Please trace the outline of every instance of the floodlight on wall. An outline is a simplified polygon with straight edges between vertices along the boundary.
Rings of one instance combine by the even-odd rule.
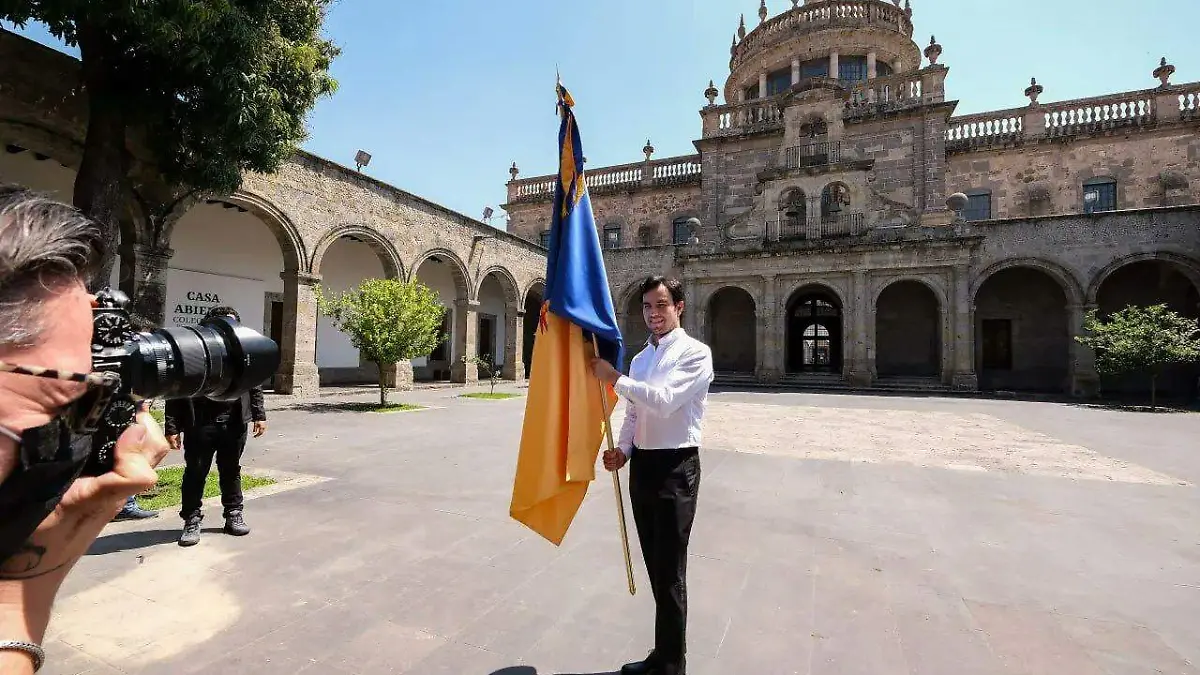
[[[495,211],[489,206],[484,208],[483,213],[482,220],[485,222],[489,222],[493,215]]]
[[[1087,215],[1095,212],[1096,206],[1100,196],[1098,191],[1091,190],[1084,193],[1083,197],[1085,206],[1084,210]]]
[[[361,172],[362,168],[370,163],[372,156],[368,153],[362,150],[358,150],[355,156],[355,161],[357,168],[357,170]]]
[[[690,236],[688,240],[688,245],[695,245],[700,243],[697,232],[701,225],[701,221],[695,217],[687,219],[686,223],[690,231]]]

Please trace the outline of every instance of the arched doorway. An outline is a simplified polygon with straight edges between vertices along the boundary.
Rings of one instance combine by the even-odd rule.
[[[941,373],[941,316],[938,298],[929,286],[916,280],[904,280],[890,284],[879,294],[876,304],[875,366],[878,377],[938,377]]]
[[[428,356],[412,360],[415,381],[447,381],[451,379],[455,365],[463,354],[463,347],[465,324],[460,327],[457,315],[468,298],[468,291],[464,269],[460,261],[448,253],[435,252],[424,256],[413,268],[413,274],[416,279],[436,292],[445,310],[441,332],[445,339]]]
[[[1061,284],[1046,272],[1032,267],[1016,266],[997,271],[984,281],[976,293],[976,368],[981,389],[997,389],[1058,392],[1069,391],[1071,342],[1066,294]]]
[[[526,378],[530,377],[533,350],[537,332],[544,295],[545,287],[543,282],[537,282],[527,292],[524,303],[524,309],[525,313],[524,320],[523,360]]]
[[[349,234],[337,238],[322,250],[318,251],[319,258],[314,261],[314,274],[320,274],[322,292],[331,296],[353,290],[366,280],[393,277],[394,273],[387,270],[381,256],[363,236]],[[315,347],[320,385],[376,384],[380,381],[378,366],[365,360],[348,335],[337,328],[331,319],[318,311]]]
[[[840,373],[842,369],[843,333],[841,303],[833,292],[822,287],[809,287],[795,292],[789,300],[787,307],[786,342],[786,367],[788,373],[817,372]]]
[[[1128,306],[1146,306],[1165,304],[1173,311],[1192,319],[1200,318],[1200,293],[1181,267],[1171,262],[1160,260],[1140,260],[1121,266],[1106,277],[1096,291],[1097,310],[1101,317],[1106,317]],[[1156,386],[1159,396],[1177,398],[1195,396],[1200,369],[1196,364],[1175,364],[1165,368],[1157,380]],[[1148,397],[1151,390],[1148,375],[1131,373],[1126,375],[1101,376],[1101,391],[1106,394],[1128,395]]]
[[[476,335],[477,340],[476,351],[480,359],[491,356],[491,363],[505,379],[515,379],[518,374],[513,366],[521,358],[523,350],[518,350],[519,338],[523,336],[524,326],[518,323],[519,293],[516,283],[509,271],[503,268],[494,268],[485,273],[477,292],[479,304]],[[487,373],[481,373],[485,378]]]
[[[757,360],[756,309],[754,299],[747,291],[736,287],[726,287],[716,292],[709,300],[707,341],[713,351],[714,371],[729,373],[755,373]]]

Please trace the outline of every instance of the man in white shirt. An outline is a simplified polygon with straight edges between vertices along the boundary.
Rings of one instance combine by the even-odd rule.
[[[686,583],[686,556],[701,475],[698,451],[709,386],[714,378],[711,348],[685,333],[679,324],[685,301],[680,281],[656,276],[646,279],[641,286],[644,318],[652,334],[645,348],[633,358],[628,376],[621,375],[606,360],[596,359],[591,366],[598,378],[613,385],[617,393],[628,401],[618,449],[603,453],[604,468],[614,472],[630,462],[629,490],[636,527],[656,605],[655,648],[645,660],[623,666],[621,675],[685,675]]]

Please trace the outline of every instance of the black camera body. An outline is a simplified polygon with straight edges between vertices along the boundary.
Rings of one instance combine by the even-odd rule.
[[[92,449],[83,471],[84,475],[100,475],[112,469],[114,449],[118,438],[133,421],[139,401],[146,399],[169,399],[203,397],[215,400],[234,400],[273,376],[280,363],[279,347],[273,340],[243,326],[232,317],[219,316],[207,318],[196,326],[164,328],[148,332],[135,332],[129,312],[129,298],[119,290],[105,289],[96,294],[97,305],[93,308],[92,371],[110,381],[111,387],[91,387],[88,393],[76,403],[71,418],[74,433],[91,435]]]

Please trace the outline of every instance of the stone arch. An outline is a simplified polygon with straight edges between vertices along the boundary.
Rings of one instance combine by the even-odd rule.
[[[706,341],[713,350],[714,369],[719,372],[754,373],[757,365],[757,304],[754,293],[737,284],[726,284],[709,295],[704,304],[707,321]]]
[[[425,252],[415,259],[409,268],[409,279],[415,279],[420,267],[427,261],[435,259],[449,264],[449,268],[455,284],[459,300],[474,300],[473,285],[469,283],[470,276],[466,266],[458,255],[449,249],[441,248],[434,248]]]
[[[947,306],[945,290],[926,277],[905,275],[889,279],[876,290],[872,299],[874,338],[874,359],[875,373],[880,377],[942,377],[945,365]]]
[[[538,278],[529,284],[522,294],[522,299],[524,311],[523,328],[523,361],[525,368],[525,376],[529,377],[532,360],[532,356],[540,315],[541,307],[545,297],[545,279]]]
[[[474,290],[475,297],[478,297],[485,281],[490,275],[494,275],[499,282],[505,296],[506,303],[516,306],[522,303],[524,298],[519,286],[511,272],[503,266],[495,265],[483,271],[479,276],[479,281]]]
[[[785,370],[790,373],[817,372],[842,373],[844,365],[845,339],[845,298],[834,285],[816,281],[807,281],[794,287],[784,298],[784,318]]]
[[[849,185],[842,181],[836,180],[825,185],[821,192],[820,203],[820,214],[823,219],[833,218],[843,212],[852,209],[856,204],[855,196]]]
[[[1070,390],[1072,371],[1072,306],[1077,305],[1080,291],[1059,266],[1032,259],[1035,265],[1008,261],[993,265],[973,288],[972,295],[975,311],[975,356],[980,388],[987,390],[1021,390],[1063,392]]]
[[[310,274],[320,275],[321,264],[329,248],[341,238],[349,238],[361,241],[371,248],[378,257],[388,278],[403,279],[405,275],[402,261],[392,242],[383,234],[368,226],[362,225],[342,225],[329,231],[315,244],[310,265]]]
[[[817,279],[805,280],[796,283],[789,288],[787,292],[779,295],[779,306],[775,309],[779,312],[786,312],[790,300],[800,292],[814,289],[826,291],[833,295],[840,307],[846,308],[846,295],[843,289],[836,283],[828,279],[818,278]]]
[[[1100,287],[1116,271],[1134,263],[1150,261],[1157,261],[1171,264],[1189,279],[1195,287],[1200,288],[1200,262],[1184,254],[1168,251],[1141,253],[1121,257],[1111,262],[1096,274],[1088,285],[1085,297],[1087,304],[1093,305],[1097,304]]]
[[[625,357],[627,365],[640,350],[641,346],[651,336],[643,318],[641,294],[639,292],[642,280],[640,279],[627,286],[619,295],[619,300],[615,300],[615,308],[625,342]]]
[[[820,113],[814,112],[807,115],[804,119],[799,129],[802,139],[810,139],[811,143],[829,134],[829,124],[827,119]]]
[[[1059,264],[1045,259],[1029,257],[1008,259],[993,263],[974,276],[971,283],[970,294],[973,302],[982,286],[988,278],[1003,270],[1018,267],[1032,268],[1043,272],[1056,280],[1066,296],[1069,305],[1082,305],[1085,297],[1082,285],[1071,271]]]
[[[266,198],[240,188],[236,193],[211,200],[228,203],[244,209],[253,214],[267,226],[279,244],[283,259],[285,271],[302,271],[309,268],[309,259],[307,247],[298,229],[287,214]],[[178,200],[164,219],[162,232],[160,236],[160,246],[169,246],[175,229],[183,216],[195,206],[205,201],[193,196]]]

